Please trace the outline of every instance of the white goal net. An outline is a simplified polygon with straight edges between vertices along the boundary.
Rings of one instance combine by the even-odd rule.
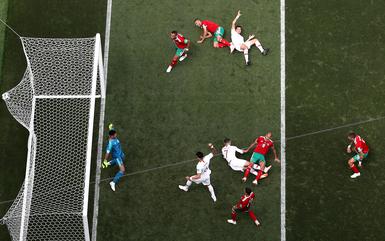
[[[21,82],[15,87],[2,95],[8,109],[15,119],[29,130],[28,150],[24,183],[12,205],[1,221],[6,224],[12,239],[21,241],[28,240],[50,241],[55,240],[90,240],[88,217],[88,202],[90,179],[91,160],[96,98],[104,97],[105,92],[102,62],[100,37],[98,33],[94,38],[73,39],[21,38],[27,62],[27,68]]]

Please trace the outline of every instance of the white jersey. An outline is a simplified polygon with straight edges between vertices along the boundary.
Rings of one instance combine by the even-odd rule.
[[[231,31],[231,38],[232,42],[235,46],[239,46],[245,42],[244,39],[244,37],[236,32],[233,28]]]
[[[235,146],[230,145],[228,146],[224,146],[222,149],[222,154],[225,159],[229,162],[237,159],[236,154],[236,152],[243,154],[244,152],[244,151]]]
[[[211,171],[209,167],[210,161],[211,159],[214,155],[211,153],[203,157],[203,161],[199,161],[196,167],[198,175],[199,174],[201,174],[201,179],[203,179],[209,177],[211,173]]]

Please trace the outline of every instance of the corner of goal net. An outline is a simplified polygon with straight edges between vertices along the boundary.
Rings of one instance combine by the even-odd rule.
[[[8,100],[10,97],[9,93],[7,92],[6,92],[2,94],[2,99],[4,100]]]

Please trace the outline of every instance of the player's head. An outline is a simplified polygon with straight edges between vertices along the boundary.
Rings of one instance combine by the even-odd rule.
[[[356,136],[356,133],[354,131],[350,131],[348,134],[348,139],[352,141],[353,141]]]
[[[249,187],[246,187],[245,189],[245,193],[248,195],[250,195],[252,191]]]
[[[272,132],[270,131],[266,133],[265,137],[267,137],[269,139],[273,138],[272,137]]]
[[[171,32],[170,35],[171,39],[176,39],[178,32],[175,30]]]
[[[199,151],[200,152],[196,152],[196,155],[200,161],[204,156],[203,153]]]
[[[231,140],[229,138],[225,138],[224,141],[224,145],[227,145],[225,146],[230,145],[231,145]]]
[[[111,138],[115,138],[117,135],[116,131],[114,129],[110,129],[112,130],[109,130],[109,137]]]
[[[241,34],[242,30],[242,27],[239,25],[238,24],[235,28],[235,31],[239,34]]]
[[[194,23],[197,27],[201,27],[202,23],[200,19],[196,18],[195,20],[194,18]]]

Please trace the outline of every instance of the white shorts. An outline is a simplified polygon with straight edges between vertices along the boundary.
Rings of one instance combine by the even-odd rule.
[[[197,184],[202,184],[206,186],[210,185],[211,184],[210,180],[210,176],[206,176],[208,177],[202,177],[199,179],[191,179],[191,181]]]
[[[241,45],[244,44],[246,45],[249,50],[251,47],[251,43],[249,42],[245,42],[243,43],[234,44],[235,49],[239,51],[239,52],[243,52],[242,48],[241,50]]]
[[[231,168],[236,171],[243,171],[244,169],[244,167],[247,161],[242,159],[234,159],[232,160],[228,163]]]

